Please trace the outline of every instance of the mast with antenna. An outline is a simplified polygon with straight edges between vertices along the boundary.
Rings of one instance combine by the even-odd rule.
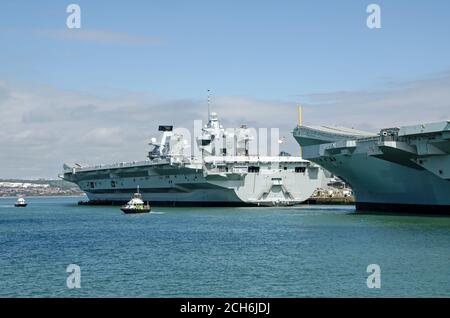
[[[208,94],[207,97],[208,113],[208,121],[210,118],[210,89],[207,90]]]

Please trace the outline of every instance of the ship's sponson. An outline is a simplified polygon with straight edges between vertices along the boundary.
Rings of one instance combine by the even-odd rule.
[[[304,158],[315,162],[348,182],[355,192],[357,209],[362,210],[373,210],[412,212],[444,214],[450,214],[450,121],[382,129],[379,134],[372,134],[350,129],[327,127],[316,127],[298,126],[293,133],[294,137],[302,147],[302,153]]]

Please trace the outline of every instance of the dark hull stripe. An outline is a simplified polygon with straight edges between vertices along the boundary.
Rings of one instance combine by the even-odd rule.
[[[407,214],[430,215],[446,215],[450,216],[450,205],[426,205],[404,204],[373,203],[356,202],[356,210],[359,212],[369,213],[373,212],[377,213],[396,214]]]
[[[184,207],[239,207],[252,206],[256,206],[257,204],[248,203],[242,202],[231,202],[223,201],[219,202],[211,201],[207,202],[193,201],[150,201],[151,206],[158,206],[163,207],[161,206]],[[113,206],[123,205],[127,203],[127,201],[98,200],[90,200],[92,201],[83,202],[81,201],[77,204],[82,205],[115,205]]]
[[[141,188],[138,190],[142,193],[182,193],[187,192],[174,187],[161,187],[159,188]],[[109,194],[122,193],[126,193],[131,195],[136,192],[136,188],[132,189],[103,189],[93,190],[91,189],[87,190],[85,189],[82,191],[95,194]]]

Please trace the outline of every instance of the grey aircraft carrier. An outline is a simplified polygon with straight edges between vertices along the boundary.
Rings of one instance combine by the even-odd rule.
[[[324,180],[324,171],[317,165],[298,157],[284,155],[266,156],[249,153],[249,147],[252,137],[249,130],[245,125],[235,129],[225,129],[220,124],[216,113],[211,113],[207,124],[201,129],[201,133],[196,140],[197,145],[200,150],[199,154],[192,156],[189,150],[191,143],[171,126],[160,126],[159,130],[163,133],[161,139],[152,138],[147,160],[135,162],[127,162],[94,166],[86,166],[78,164],[64,164],[64,173],[59,177],[76,184],[85,192],[92,204],[106,204],[127,202],[139,186],[144,201],[149,201],[154,205],[211,206],[232,206],[255,205],[267,206],[278,205],[293,205],[303,202],[309,198],[317,188],[321,187]]]
[[[355,195],[357,211],[420,213],[420,214],[450,214],[450,121],[432,123],[383,129],[377,134],[373,134],[341,127],[320,126],[322,127],[302,126],[296,127],[293,132],[294,137],[302,147],[303,158],[313,161],[345,181],[352,187]]]

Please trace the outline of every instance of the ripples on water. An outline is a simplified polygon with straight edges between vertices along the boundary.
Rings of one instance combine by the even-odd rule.
[[[304,206],[283,208],[154,208],[154,213],[139,215],[125,215],[116,207],[100,207],[76,206],[77,198],[28,198],[29,206],[23,209],[13,208],[14,199],[0,199],[0,296],[5,297],[127,297],[355,297],[450,296],[450,218],[438,217],[356,215],[352,206]],[[66,267],[72,263],[81,266],[81,289],[69,290],[66,286]],[[366,266],[373,263],[381,265],[381,289],[368,289],[366,285]]]

